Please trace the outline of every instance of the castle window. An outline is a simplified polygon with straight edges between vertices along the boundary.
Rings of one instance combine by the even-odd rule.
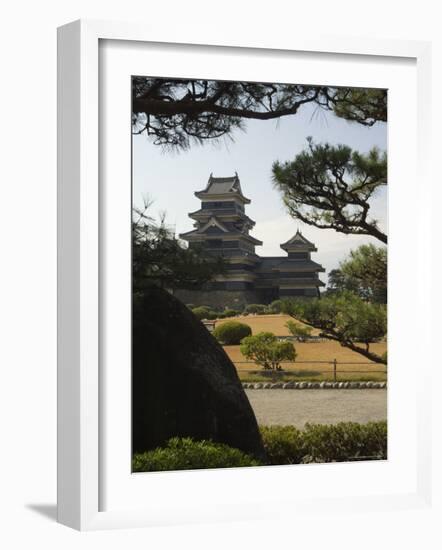
[[[211,239],[206,241],[207,243],[207,247],[210,248],[222,248],[222,245],[223,241],[221,240],[215,240]]]
[[[302,296],[306,295],[306,289],[280,289],[280,296]]]
[[[309,253],[307,252],[289,252],[288,257],[291,259],[309,259]]]
[[[202,205],[202,209],[234,209],[235,205],[235,203],[231,201],[211,201],[207,202],[203,202]]]
[[[278,275],[281,278],[313,278],[315,277],[315,273],[311,272],[279,272]]]
[[[223,241],[223,248],[239,248],[239,242],[237,241]]]

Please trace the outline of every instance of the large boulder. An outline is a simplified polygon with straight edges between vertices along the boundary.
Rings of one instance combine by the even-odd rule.
[[[198,439],[210,439],[240,449],[261,459],[266,457],[255,416],[241,384],[235,368],[223,349],[198,319],[180,301],[164,290],[154,287],[145,291],[142,298],[135,298],[133,308],[133,452],[142,452],[159,446],[173,436],[188,436]]]

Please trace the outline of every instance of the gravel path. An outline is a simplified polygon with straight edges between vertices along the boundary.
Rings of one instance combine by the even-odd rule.
[[[324,389],[318,390],[260,390],[245,390],[257,418],[259,424],[270,425],[293,425],[301,429],[307,423],[333,424],[343,421],[350,421],[364,423],[371,421],[385,420],[387,416],[387,391],[382,389],[328,390]]]

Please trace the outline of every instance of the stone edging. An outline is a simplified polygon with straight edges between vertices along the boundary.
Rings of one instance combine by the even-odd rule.
[[[383,389],[387,388],[387,382],[326,382],[291,382],[281,383],[283,382],[275,383],[242,383],[242,387],[245,389]]]

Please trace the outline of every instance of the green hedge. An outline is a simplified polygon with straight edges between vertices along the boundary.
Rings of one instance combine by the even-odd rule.
[[[220,311],[215,310],[208,306],[202,306],[194,307],[196,306],[190,307],[188,306],[197,318],[201,320],[206,319],[208,320],[219,319],[234,317],[240,314],[239,310],[231,309],[227,309]]]
[[[261,432],[269,463],[273,465],[319,462],[319,463],[364,460],[387,459],[387,423],[386,421],[363,424],[348,422],[335,425],[313,425],[307,424],[302,431],[292,426],[261,426]]]
[[[227,322],[220,324],[215,328],[213,332],[213,336],[222,344],[227,345],[235,345],[240,344],[241,340],[246,337],[252,334],[251,328],[247,324],[241,323],[237,321],[227,321]]]
[[[267,310],[269,313],[278,314],[282,312],[283,302],[283,301],[279,299],[274,301],[267,307]]]
[[[133,472],[140,472],[182,470],[237,467],[254,466],[261,465],[258,461],[239,450],[220,443],[215,443],[211,441],[196,441],[190,438],[172,438],[167,443],[165,447],[159,448],[140,454],[133,455]]]
[[[241,312],[237,310],[233,309],[226,309],[221,313],[222,317],[227,318],[234,317],[238,315],[240,315]]]
[[[282,465],[308,463],[323,463],[383,459],[387,459],[387,423],[383,421],[364,424],[352,423],[340,423],[336,425],[306,425],[304,429],[300,430],[292,426],[261,426],[260,430],[267,455],[267,465]],[[142,472],[239,467],[264,465],[252,457],[239,450],[220,443],[209,441],[196,441],[190,438],[171,438],[165,446],[133,456],[133,472]]]
[[[217,316],[215,312],[207,306],[201,306],[194,308],[191,310],[194,315],[200,320],[207,319],[215,319]]]
[[[244,309],[244,313],[249,314],[263,314],[267,313],[267,306],[263,304],[248,304]]]

